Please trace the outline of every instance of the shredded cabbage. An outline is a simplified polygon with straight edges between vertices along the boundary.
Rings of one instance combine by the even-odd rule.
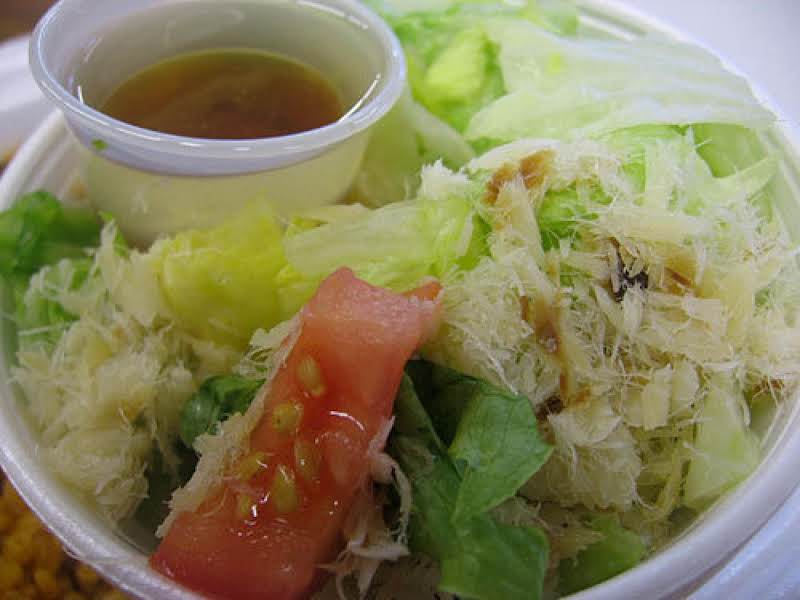
[[[699,511],[752,472],[761,456],[758,440],[748,427],[751,397],[767,394],[779,405],[793,396],[800,380],[800,347],[789,338],[797,332],[799,276],[795,245],[789,240],[776,215],[764,213],[755,202],[775,174],[776,158],[763,155],[733,174],[716,178],[696,148],[692,129],[635,128],[592,141],[519,140],[493,150],[467,165],[472,178],[485,180],[482,213],[490,224],[489,253],[474,269],[445,278],[444,327],[424,351],[429,357],[527,396],[539,413],[555,452],[520,492],[531,500],[578,511],[613,510],[624,518],[626,526],[650,539],[650,552],[674,534],[669,518],[680,507]],[[547,201],[570,193],[571,211],[552,211]]]
[[[49,344],[22,345],[17,355],[18,363],[12,370],[13,379],[22,387],[30,416],[40,433],[39,454],[48,465],[115,524],[132,513],[147,493],[146,469],[156,449],[170,471],[179,467],[173,444],[177,435],[179,410],[205,375],[229,371],[238,357],[234,352],[202,342],[173,327],[169,321],[141,307],[163,306],[155,283],[137,286],[111,275],[138,270],[138,282],[156,278],[136,254],[121,254],[116,242],[116,230],[112,223],[104,228],[101,245],[82,284],[75,286],[70,263],[60,263],[37,274],[23,301],[25,308],[38,301],[38,292],[45,283],[51,299],[76,318],[60,326],[62,333]],[[112,261],[124,265],[122,272],[109,270]],[[20,330],[21,339],[26,339],[26,330]],[[58,268],[59,278],[50,276]]]

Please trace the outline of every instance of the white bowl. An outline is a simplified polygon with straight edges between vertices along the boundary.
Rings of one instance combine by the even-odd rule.
[[[749,479],[707,511],[685,532],[664,549],[639,566],[604,583],[573,596],[573,600],[616,600],[628,598],[671,598],[684,597],[699,586],[760,528],[789,496],[800,480],[800,403],[799,399],[779,416],[774,432],[766,442],[765,460]],[[20,414],[20,404],[9,382],[7,360],[0,363],[0,461],[10,479],[33,509],[78,558],[90,563],[106,577],[127,592],[140,597],[171,599],[196,597],[148,568],[146,556],[78,500],[37,460],[35,436]],[[62,197],[72,196],[78,159],[70,136],[60,115],[52,115],[21,150],[0,182],[0,209],[8,207],[21,193],[44,187]],[[796,127],[784,121],[779,124],[765,142],[783,149],[787,160],[783,169],[779,205],[796,239],[800,239],[800,188],[798,175],[800,139]],[[633,12],[598,1],[585,2],[587,18],[615,33],[623,36],[653,30],[667,30]],[[14,335],[7,322],[3,322],[2,340],[8,340]]]

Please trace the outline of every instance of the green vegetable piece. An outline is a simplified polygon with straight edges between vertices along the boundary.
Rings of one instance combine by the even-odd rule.
[[[393,431],[401,436],[401,439],[423,444],[427,450],[434,454],[444,454],[446,449],[428,413],[424,407],[417,393],[417,375],[409,376],[409,370],[416,365],[425,365],[429,364],[422,361],[412,361],[407,365],[406,374],[401,381],[394,407],[395,422]],[[424,468],[424,461],[419,464],[414,463],[414,467],[418,469]],[[412,460],[413,456],[406,459]]]
[[[427,554],[441,562],[442,576],[439,587],[444,591],[479,600],[540,598],[549,552],[547,540],[541,531],[532,527],[514,526],[499,524],[486,512],[455,521],[453,514],[463,480],[417,395],[410,377],[406,377],[401,385],[395,404],[396,419],[394,432],[390,441],[390,452],[398,461],[412,483],[414,508],[410,522],[411,545],[414,550]]]
[[[757,163],[768,164],[768,152],[755,131],[739,125],[715,123],[703,123],[692,126],[697,152],[706,162],[714,176],[720,178],[729,178],[731,188],[735,189],[736,178],[747,178],[754,185],[752,176],[743,176],[742,171],[756,174],[758,170]],[[767,187],[751,194],[747,194],[753,204],[758,207],[767,221],[773,217],[773,190]]]
[[[767,153],[756,132],[743,126],[718,123],[705,123],[692,126],[698,154],[705,160],[715,177],[726,177],[752,165],[766,157]]]
[[[573,237],[576,228],[580,220],[591,218],[586,206],[579,198],[574,188],[558,191],[551,191],[546,194],[537,212],[537,220],[539,227],[544,251],[559,247],[559,240]]]
[[[684,504],[696,510],[703,509],[726,491],[742,481],[757,467],[761,458],[759,439],[746,427],[742,411],[742,403],[738,397],[741,393],[723,376],[716,376],[712,381],[711,388],[696,418],[696,427],[693,452],[684,486]]]
[[[457,101],[466,101],[479,92],[484,83],[489,60],[487,53],[488,41],[480,28],[474,27],[458,32],[447,46],[436,58],[427,70],[424,83],[431,100],[436,102]]]
[[[445,557],[441,562],[441,589],[461,597],[490,600],[499,599],[536,599],[542,596],[540,591],[548,563],[548,540],[539,528],[505,525],[485,516],[471,520],[470,527],[456,530],[459,551]]]
[[[427,10],[404,13],[391,3],[373,3],[391,24],[402,43],[406,54],[410,87],[416,100],[459,132],[463,132],[473,115],[488,103],[506,92],[494,48],[484,34],[481,25],[487,14],[519,14],[525,10],[500,3],[451,3],[447,6],[430,6]]]
[[[169,501],[174,491],[189,481],[195,469],[197,462],[197,457],[195,453],[179,444],[175,444],[174,450],[179,463],[176,469],[171,469],[166,465],[161,452],[155,450],[151,459],[148,463],[146,474],[148,484],[147,497],[140,503],[132,520],[131,525],[137,529],[142,529],[149,533],[148,538],[153,538],[152,534],[164,520],[170,512]],[[157,543],[155,539],[149,540],[154,550]]]
[[[257,392],[263,384],[263,380],[254,380],[231,375],[229,376],[216,376],[207,379],[183,407],[180,420],[180,438],[187,447],[192,448],[197,437],[205,433],[214,433],[218,424],[236,413],[244,413],[250,405]]]
[[[607,515],[598,515],[591,519],[590,526],[604,536],[602,540],[597,541],[578,553],[575,558],[562,560],[559,564],[559,578],[558,591],[564,595],[574,593],[602,582],[637,565],[645,557],[646,549],[644,541],[637,534],[622,527],[615,516]]]
[[[15,320],[20,348],[29,349],[36,347],[51,347],[56,344],[70,323],[76,320],[77,316],[66,310],[58,300],[58,292],[78,289],[88,279],[92,266],[92,261],[87,258],[79,259],[64,259],[55,265],[44,267],[36,277],[41,279],[31,286],[26,277],[15,276],[13,286],[15,305]]]
[[[487,36],[496,49],[508,93],[491,101],[474,114],[463,132],[470,142],[484,138],[502,141],[512,141],[524,137],[574,139],[597,137],[616,130],[646,124],[683,124],[715,121],[757,127],[768,124],[773,118],[755,99],[743,79],[725,71],[714,57],[694,47],[645,36],[632,40],[597,40],[588,35],[572,39],[551,34],[520,19],[487,19],[483,25]]]
[[[505,392],[488,383],[424,361],[415,361],[409,369],[416,387],[423,390],[423,401],[443,439],[449,446],[448,453],[462,477],[453,517],[456,521],[467,520],[489,510],[512,496],[549,458],[552,448],[542,440],[538,433],[536,416],[527,398]]]
[[[342,266],[351,267],[359,277],[372,284],[398,291],[405,291],[414,287],[426,276],[439,277],[452,270],[472,268],[480,258],[488,253],[486,242],[488,228],[475,213],[471,199],[457,195],[433,201],[424,198],[392,204],[299,232],[284,239],[284,250],[288,265],[279,271],[276,280],[282,313],[293,315],[311,296],[324,278]]]
[[[243,349],[256,329],[261,328],[268,329],[290,316],[281,312],[274,278],[286,262],[283,254],[281,230],[270,213],[254,206],[245,210],[213,229],[186,231],[156,243],[149,252],[157,271],[161,288],[178,323],[197,337]]]
[[[22,196],[10,209],[0,213],[0,274],[9,277],[13,275],[31,275],[43,266],[53,264],[64,258],[86,257],[85,249],[99,245],[100,225],[94,214],[86,209],[62,205],[55,197],[43,190]]]
[[[638,192],[644,192],[647,178],[646,155],[648,146],[663,146],[680,144],[683,140],[682,134],[677,127],[666,125],[642,125],[614,131],[599,138],[604,142],[620,153],[624,162],[622,169],[629,177]]]
[[[101,139],[94,139],[91,143],[94,149],[100,152],[105,151],[108,147],[108,143]]]
[[[455,438],[459,423],[466,405],[464,399],[472,396],[478,386],[478,380],[464,375],[451,369],[437,366],[430,362],[422,360],[409,361],[406,367],[406,372],[412,380],[414,389],[426,412],[433,424],[437,435],[447,447]]]
[[[504,76],[503,58],[496,39],[489,39],[485,23],[512,21],[566,35],[574,34],[578,26],[578,13],[573,3],[557,0],[543,0],[514,3],[486,1],[477,2],[446,0],[435,0],[424,3],[402,0],[370,0],[370,4],[390,23],[401,42],[406,54],[409,82],[415,100],[460,133],[465,131],[473,117],[482,109],[509,92],[509,79]],[[473,139],[471,144],[475,150],[483,151],[496,144],[488,139]]]
[[[491,509],[512,496],[549,458],[552,448],[540,438],[536,425],[536,417],[527,398],[505,393],[483,381],[469,400],[449,452],[457,465],[465,464],[461,470],[463,481],[460,488],[454,514],[455,520],[466,519]]]

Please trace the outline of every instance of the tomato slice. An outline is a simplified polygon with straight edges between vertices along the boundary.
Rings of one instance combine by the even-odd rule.
[[[423,341],[435,317],[439,284],[429,284],[405,296],[372,286],[356,278],[349,269],[341,269],[326,279],[301,314],[301,332],[283,367],[277,373],[264,403],[263,417],[251,435],[249,452],[234,465],[223,483],[193,512],[179,515],[150,561],[152,567],[190,588],[212,597],[243,599],[286,599],[306,597],[320,585],[326,573],[318,567],[333,560],[341,548],[341,527],[360,487],[368,481],[368,444],[391,416],[393,402],[407,360]]]

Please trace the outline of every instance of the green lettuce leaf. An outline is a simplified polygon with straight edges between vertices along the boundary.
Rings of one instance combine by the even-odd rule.
[[[726,177],[753,165],[766,157],[767,153],[756,132],[741,126],[718,123],[699,123],[692,126],[698,153],[706,161],[715,177]]]
[[[645,543],[639,535],[622,527],[616,517],[611,515],[595,515],[589,518],[589,526],[604,537],[580,551],[575,558],[562,560],[559,564],[559,592],[565,595],[574,593],[602,582],[637,565],[644,557],[646,553]]]
[[[52,195],[42,190],[23,196],[9,209],[0,213],[0,274],[9,277],[13,275],[31,275],[44,266],[54,264],[64,258],[85,258],[87,248],[95,247],[99,244],[100,224],[95,214],[87,209],[62,204]]]
[[[256,328],[268,329],[290,316],[281,311],[275,278],[279,270],[286,264],[282,246],[282,232],[269,212],[253,205],[217,227],[206,230],[189,230],[155,243],[148,254],[159,280],[161,288],[174,318],[179,325],[196,336],[240,348],[245,347]]]
[[[552,448],[539,437],[535,414],[527,398],[505,392],[488,383],[424,361],[413,361],[408,368],[416,389],[424,390],[423,401],[433,420],[449,448],[448,452],[462,479],[452,517],[457,521],[466,520],[486,512],[516,494],[517,490],[547,461]]]
[[[434,200],[423,198],[389,205],[299,232],[285,238],[284,249],[288,265],[281,270],[276,279],[283,313],[292,315],[311,297],[322,279],[343,265],[352,268],[358,276],[372,284],[400,291],[412,289],[426,276],[440,277],[451,270],[472,268],[488,251],[485,243],[488,227],[475,213],[470,197],[457,191],[453,194]],[[444,176],[443,185],[449,185],[448,176]]]
[[[731,488],[745,479],[757,466],[762,458],[758,437],[747,427],[742,408],[743,403],[742,394],[728,376],[716,374],[713,379],[710,390],[698,414],[694,442],[694,448],[684,486],[684,504],[692,509],[701,510]]]
[[[249,379],[233,375],[226,376],[216,376],[206,379],[196,393],[187,401],[182,410],[180,419],[179,432],[180,438],[187,447],[192,448],[197,437],[206,433],[214,433],[219,423],[225,420],[234,414],[245,412],[252,402],[257,392],[263,384],[263,380]]]
[[[407,57],[409,80],[414,98],[434,114],[460,132],[464,131],[475,113],[492,101],[507,92],[497,55],[497,44],[487,36],[484,24],[488,17],[513,17],[562,34],[574,33],[578,23],[576,10],[571,4],[559,1],[530,1],[514,4],[492,1],[445,1],[424,3],[405,0],[385,1],[373,0],[370,4],[387,19],[403,45]]]
[[[478,512],[472,516],[464,515],[456,520],[454,513],[465,479],[443,443],[417,394],[411,378],[406,376],[401,385],[395,405],[396,422],[389,449],[411,480],[413,493],[413,508],[410,526],[412,548],[439,561],[442,575],[439,586],[444,591],[479,600],[540,598],[548,559],[548,542],[542,531],[534,527],[506,525],[497,522],[486,512]],[[442,381],[448,380],[458,387],[458,381],[452,372],[444,372],[440,379],[435,373],[422,371],[417,364],[417,378]],[[470,416],[468,407],[461,415],[466,427],[480,429]],[[464,447],[476,450],[475,455],[483,455],[482,448],[472,440],[465,440]],[[508,407],[516,401],[504,399],[502,413],[511,414]],[[475,380],[466,379],[466,389],[476,389]],[[496,469],[508,467],[495,462]]]
[[[88,257],[75,259],[64,259],[53,265],[45,266],[28,281],[23,277],[16,277],[12,286],[15,303],[15,320],[20,349],[49,348],[55,345],[69,325],[79,317],[69,311],[62,305],[60,298],[61,293],[77,290],[89,278],[93,263]]]
[[[692,127],[698,154],[705,160],[714,176],[730,183],[725,191],[740,189],[744,184],[748,199],[760,209],[765,219],[770,220],[774,215],[773,209],[774,191],[768,184],[777,169],[776,159],[769,155],[757,132],[742,126],[718,123],[699,123]]]
[[[558,247],[560,239],[568,239],[572,238],[579,222],[594,216],[579,198],[575,188],[571,187],[563,190],[549,191],[546,195],[538,209],[536,215],[542,241],[542,246],[545,251]]]
[[[679,43],[651,36],[628,40],[601,39],[589,36],[571,38],[555,35],[522,19],[490,18],[483,25],[487,37],[498,49],[498,59],[507,93],[492,101],[473,116],[463,133],[472,143],[484,139],[502,142],[527,137],[574,139],[594,137],[619,129],[646,124],[686,125],[696,123],[725,123],[753,127],[767,126],[774,117],[758,103],[744,80],[725,70],[717,59],[705,51]]]
[[[420,183],[420,170],[424,164],[442,160],[447,167],[456,170],[475,156],[471,147],[458,132],[412,99],[410,93],[405,93],[388,115],[381,120],[371,131],[370,139],[361,168],[356,176],[352,193],[352,199],[366,206],[376,207],[413,198]]]

